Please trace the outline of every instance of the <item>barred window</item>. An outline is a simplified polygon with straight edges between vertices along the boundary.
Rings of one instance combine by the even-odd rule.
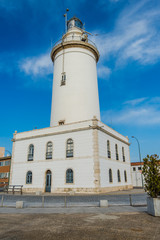
[[[109,182],[112,183],[113,182],[112,171],[113,170],[109,169]]]
[[[73,156],[73,152],[74,146],[73,141],[71,138],[67,140],[66,147],[66,158],[74,157]]]
[[[118,150],[118,146],[119,145],[115,144],[115,150],[116,156],[116,160],[119,160]]]
[[[34,145],[32,144],[29,145],[28,154],[28,161],[33,161],[34,153]]]
[[[111,158],[110,143],[109,139],[108,141],[107,139],[107,152],[108,158]]]
[[[67,169],[66,174],[66,183],[73,183],[73,170],[71,169]]]
[[[64,72],[62,73],[61,86],[66,85],[66,73]]]
[[[124,177],[126,183],[127,181],[127,173],[125,169],[124,171]]]
[[[26,184],[32,184],[32,172],[30,171],[28,171],[26,175]]]
[[[118,168],[117,172],[117,176],[118,182],[121,182],[120,171]]]
[[[51,141],[47,143],[46,154],[46,159],[52,159],[52,157],[53,145]]]
[[[122,154],[123,162],[125,162],[125,158],[124,147],[122,147]]]

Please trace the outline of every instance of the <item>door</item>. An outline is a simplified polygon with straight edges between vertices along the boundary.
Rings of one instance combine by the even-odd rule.
[[[46,183],[45,192],[51,192],[51,179],[52,175],[50,170],[49,169],[46,173]]]

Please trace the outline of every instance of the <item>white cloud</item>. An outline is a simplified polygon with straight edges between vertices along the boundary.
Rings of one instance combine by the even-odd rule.
[[[143,102],[148,98],[144,97],[142,98],[138,98],[131,100],[127,100],[129,101],[124,102],[124,104],[133,105],[133,106],[139,104]]]
[[[26,73],[28,75],[32,75],[36,76],[41,75],[41,76],[53,73],[53,65],[51,60],[50,55],[49,53],[35,57],[29,58],[27,58],[21,61],[20,65],[20,69]]]
[[[97,70],[98,76],[99,77],[103,79],[108,79],[108,77],[109,77],[111,73],[111,69],[105,66],[98,66]]]
[[[142,65],[153,64],[160,60],[160,34],[159,27],[158,23],[160,19],[160,9],[154,7],[154,4],[147,0],[141,0],[135,4],[128,6],[123,10],[119,16],[116,21],[115,27],[112,32],[107,34],[103,34],[99,33],[99,36],[93,37],[100,52],[102,58],[101,61],[105,61],[111,57],[115,57],[115,65],[123,65],[130,59],[138,62]]]
[[[133,125],[131,126],[137,125],[141,126],[150,125],[160,125],[160,101],[159,97],[148,99],[150,98],[142,98],[131,100],[124,103],[130,103],[130,105],[124,105],[123,109],[117,110],[110,110],[102,113],[102,120],[106,122],[110,122],[110,116],[112,116],[112,120],[115,125]],[[154,102],[155,104],[152,103]]]

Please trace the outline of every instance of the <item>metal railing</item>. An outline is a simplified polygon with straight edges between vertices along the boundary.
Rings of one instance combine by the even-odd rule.
[[[96,48],[97,48],[95,43],[89,39],[88,38],[86,39],[83,38],[83,36],[80,36],[70,35],[64,39],[62,38],[56,42],[53,46],[53,48],[58,45],[61,44],[65,43],[66,42],[75,41],[79,41],[88,43],[92,45]]]

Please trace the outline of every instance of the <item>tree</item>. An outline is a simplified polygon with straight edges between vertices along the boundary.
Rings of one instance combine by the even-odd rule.
[[[158,155],[155,154],[150,156],[148,154],[147,157],[143,159],[144,163],[143,169],[142,171],[143,176],[144,174],[145,186],[145,191],[153,198],[157,198],[160,193],[160,160]]]

